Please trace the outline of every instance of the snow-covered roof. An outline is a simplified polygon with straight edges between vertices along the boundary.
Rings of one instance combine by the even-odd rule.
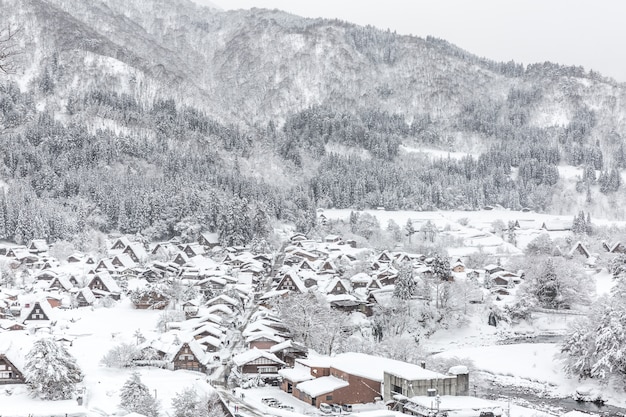
[[[298,390],[307,394],[312,398],[349,386],[348,382],[333,376],[324,376],[300,383],[296,386]]]
[[[307,350],[307,348],[301,345],[297,344],[290,339],[283,342],[277,344],[273,346],[268,349],[271,353],[273,353],[281,351],[285,349],[294,347],[305,351]]]
[[[205,336],[205,337],[198,339],[197,338],[197,342],[201,344],[205,344],[216,347],[220,347],[222,343],[221,340],[215,337],[211,336]]]
[[[208,306],[209,306],[217,304],[229,304],[238,308],[240,303],[235,299],[225,294],[221,294],[209,300],[204,304]]]
[[[122,268],[132,268],[136,266],[136,264],[133,260],[129,255],[125,253],[122,253],[115,256],[112,261],[113,264],[120,264]]]
[[[294,368],[287,368],[279,370],[278,373],[281,377],[293,382],[301,382],[311,380],[315,378],[315,377],[311,375],[309,371],[305,368],[301,367]]]
[[[260,358],[264,358],[279,364],[287,365],[275,355],[267,351],[254,348],[234,356],[233,356],[232,360],[237,366],[241,366]]]
[[[85,287],[80,290],[80,291],[86,302],[91,304],[92,303],[94,302],[96,298],[94,294],[89,287]]]
[[[278,336],[273,332],[255,332],[246,338],[246,343],[249,343],[256,340],[264,338],[273,341],[277,343],[280,343],[284,341],[284,338]]]
[[[336,356],[332,358],[332,367],[351,374],[376,381],[383,381],[385,372],[409,380],[436,379],[448,378],[448,376],[429,370],[422,368],[421,366],[400,361],[361,353],[348,352]]]
[[[222,313],[228,316],[230,316],[234,315],[234,311],[226,305],[224,304],[215,304],[206,309],[207,313],[213,314]]]
[[[109,292],[114,293],[120,293],[121,291],[120,287],[118,285],[112,277],[107,273],[99,273],[94,276],[90,282],[97,278],[99,278],[105,286]]]

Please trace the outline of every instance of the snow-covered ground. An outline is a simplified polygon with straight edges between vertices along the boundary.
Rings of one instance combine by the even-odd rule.
[[[5,386],[0,392],[0,415],[4,417],[11,416],[50,416],[79,415],[92,416],[125,415],[118,409],[120,388],[135,369],[140,372],[142,382],[147,385],[160,402],[165,415],[171,415],[172,398],[185,388],[193,386],[198,392],[208,392],[214,389],[206,382],[206,377],[199,373],[184,370],[172,371],[154,368],[119,369],[107,368],[100,364],[101,358],[113,347],[122,343],[136,343],[135,331],[139,329],[145,338],[149,338],[156,334],[156,326],[160,312],[152,310],[136,310],[127,299],[110,308],[97,308],[93,310],[89,307],[64,311],[55,309],[59,314],[58,327],[68,326],[63,333],[74,341],[66,348],[75,357],[85,376],[82,385],[87,387],[83,405],[79,406],[75,400],[65,401],[44,401],[30,397],[26,385],[15,385]],[[0,345],[8,339],[28,351],[30,345],[41,336],[20,332],[0,332]]]

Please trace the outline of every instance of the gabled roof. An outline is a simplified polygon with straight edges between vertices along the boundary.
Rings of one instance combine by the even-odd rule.
[[[126,236],[122,236],[117,239],[114,242],[111,246],[111,249],[116,248],[121,249],[125,248],[132,243],[131,242]]]
[[[92,278],[87,286],[91,287],[92,282],[98,277],[102,282],[108,291],[112,293],[121,293],[121,290],[118,285],[115,281],[109,274],[105,273],[98,273]]]
[[[274,353],[282,351],[286,349],[293,349],[298,350],[304,352],[308,352],[308,350],[305,346],[295,343],[290,339],[283,342],[277,344],[273,346],[268,349],[270,353]]]
[[[333,376],[325,376],[302,382],[297,385],[297,389],[313,398],[329,393],[341,388],[347,387],[349,384],[348,382]]]
[[[283,342],[285,339],[279,336],[278,336],[273,332],[254,332],[244,340],[246,341],[244,342],[249,343],[264,338],[274,342],[279,343]]]
[[[232,316],[236,313],[230,308],[224,304],[215,304],[206,309],[207,313],[214,314],[223,313],[227,315],[228,316]]]
[[[146,259],[148,255],[144,247],[141,243],[135,242],[133,242],[128,245],[124,250],[124,252],[131,251],[135,254],[135,255],[140,261]]]
[[[260,358],[264,358],[277,364],[286,365],[286,363],[281,360],[275,355],[267,351],[254,348],[232,357],[233,363],[238,366],[242,366],[248,363]]]
[[[217,304],[224,304],[231,305],[235,307],[239,308],[240,304],[238,300],[225,294],[221,294],[209,300],[204,304],[208,306],[209,306]]]
[[[51,281],[50,286],[51,287],[56,283],[58,283],[62,289],[66,290],[67,291],[71,290],[74,286],[71,282],[69,278],[69,277],[61,275],[57,276]]]
[[[302,293],[306,292],[307,290],[306,286],[304,284],[301,279],[295,271],[291,270],[287,272],[286,272],[282,278],[279,282],[276,288],[281,288],[283,284],[287,279],[291,279],[291,280],[294,284],[299,292]]]
[[[50,321],[54,320],[55,315],[53,310],[49,303],[46,299],[40,299],[30,303],[28,308],[23,309],[20,318],[22,322],[43,321],[50,320]],[[35,308],[39,308],[44,315],[48,319],[29,319]]]
[[[190,340],[190,341],[183,343],[175,350],[170,351],[170,356],[169,360],[174,361],[178,356],[180,352],[186,344],[189,347],[191,352],[196,358],[200,363],[205,364],[210,360],[209,356],[198,341],[194,340]]]
[[[80,290],[80,293],[83,297],[87,303],[91,304],[94,302],[96,298],[94,294],[89,287],[85,287]]]
[[[124,268],[133,268],[137,265],[136,264],[130,256],[126,253],[122,253],[117,255],[113,258],[112,263],[114,266],[118,266]]]
[[[45,239],[33,239],[28,245],[28,249],[32,251],[45,252],[49,250],[48,244],[47,243]]]

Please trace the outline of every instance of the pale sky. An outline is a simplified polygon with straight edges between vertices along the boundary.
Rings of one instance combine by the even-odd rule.
[[[587,70],[592,69],[626,83],[626,1],[620,0],[193,0],[199,3],[210,3],[225,10],[257,7],[283,10],[301,16],[335,18],[362,25],[370,24],[382,29],[390,29],[402,34],[411,34],[422,37],[432,35],[446,40],[474,54],[499,61],[513,60],[526,64],[536,62],[550,61],[562,64],[582,66]]]

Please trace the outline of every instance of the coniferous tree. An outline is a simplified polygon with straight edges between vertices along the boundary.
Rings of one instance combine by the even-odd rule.
[[[120,392],[120,406],[129,412],[135,412],[150,417],[158,417],[159,413],[159,407],[158,403],[151,393],[147,386],[141,381],[140,376],[138,372],[133,372],[128,380],[123,385]]]
[[[63,400],[72,398],[76,390],[76,384],[82,381],[83,375],[75,360],[61,344],[49,338],[43,338],[38,340],[34,343],[32,348],[26,356],[26,362],[24,370],[26,381],[30,389],[38,396],[42,399],[49,400]]]
[[[412,265],[408,262],[404,262],[401,266],[396,279],[394,288],[393,297],[403,300],[410,300],[416,292],[417,285],[414,279],[413,273],[413,269]]]

